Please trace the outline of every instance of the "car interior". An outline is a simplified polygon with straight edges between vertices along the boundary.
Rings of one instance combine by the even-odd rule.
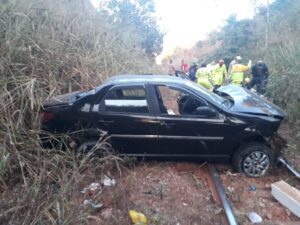
[[[197,110],[196,110],[198,107],[205,106],[205,104],[196,99],[188,93],[183,91],[171,88],[166,86],[161,86],[159,85],[155,87],[159,107],[161,114],[178,115],[193,115],[197,114]],[[206,117],[206,114],[202,116]]]

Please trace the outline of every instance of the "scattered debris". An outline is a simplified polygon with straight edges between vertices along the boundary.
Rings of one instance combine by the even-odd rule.
[[[134,211],[135,210],[130,210],[129,213],[129,215],[133,224],[138,225],[136,224],[141,225],[147,225],[147,219],[144,214]]]
[[[215,214],[220,214],[223,210],[223,208],[219,208],[215,210]]]
[[[233,193],[235,189],[232,187],[227,187],[227,190],[231,193]]]
[[[197,188],[203,188],[204,186],[204,185],[201,180],[200,180],[193,174],[192,173],[192,177],[194,181]]]
[[[265,206],[265,204],[264,203],[259,201],[258,205],[262,208],[266,207]]]
[[[104,217],[102,218],[106,220],[110,218],[111,216],[112,218],[113,208],[107,208],[105,209],[102,211],[101,212],[101,216]]]
[[[251,223],[254,224],[261,223],[262,221],[262,220],[261,216],[254,212],[249,212],[251,213],[247,213],[249,214],[247,215]]]
[[[81,193],[86,194],[84,193],[94,194],[96,190],[98,190],[100,188],[100,184],[98,183],[91,183],[89,186],[84,188],[81,192]]]
[[[267,213],[266,216],[266,217],[268,220],[272,220],[272,214],[271,213]]]
[[[91,204],[92,202],[92,200],[90,199],[85,199],[83,203],[84,207],[86,207],[86,206]]]
[[[226,173],[227,176],[240,176],[240,173],[232,173],[229,169]]]
[[[250,186],[249,189],[251,191],[256,191],[258,189],[254,186]]]
[[[283,205],[287,208],[293,213],[300,218],[300,191],[293,187],[288,184],[282,180],[275,183],[271,184],[272,192],[273,197]]]
[[[103,185],[106,186],[114,186],[116,183],[117,182],[113,179],[105,175],[104,174]]]
[[[103,204],[102,203],[94,204],[91,199],[85,199],[83,204],[85,208],[86,207],[89,205],[93,208],[96,209],[102,208],[103,206]]]

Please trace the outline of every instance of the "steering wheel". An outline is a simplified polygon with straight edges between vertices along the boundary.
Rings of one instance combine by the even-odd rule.
[[[188,94],[184,94],[186,95],[179,96],[177,100],[179,113],[182,114],[186,113],[186,110],[189,104],[190,104],[191,98]]]
[[[178,103],[179,109],[180,114],[193,114],[195,110],[199,105],[199,104],[196,99],[188,95],[185,95],[178,99]]]

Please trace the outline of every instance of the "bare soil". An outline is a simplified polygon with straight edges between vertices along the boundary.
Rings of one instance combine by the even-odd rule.
[[[114,175],[118,185],[111,187],[106,187],[101,194],[101,200],[104,204],[104,208],[95,213],[95,217],[100,218],[104,224],[130,224],[128,210],[135,210],[144,214],[148,218],[149,224],[189,224],[194,225],[198,224],[215,225],[225,224],[223,208],[214,200],[207,179],[207,172],[204,165],[200,163],[164,162],[153,162],[140,162],[120,175]],[[259,214],[263,220],[262,224],[278,225],[293,224],[300,224],[300,219],[293,214],[273,198],[271,194],[271,184],[280,180],[283,180],[300,190],[300,182],[283,167],[275,169],[272,173],[265,177],[261,178],[248,178],[241,174],[235,173],[232,169],[230,165],[217,165],[218,170],[227,196],[230,201],[239,224],[251,224],[247,217],[247,213],[254,212]],[[295,132],[285,124],[281,130],[281,134],[287,138],[290,144],[289,148],[297,145],[293,136],[292,132]],[[300,161],[299,155],[290,149],[287,153],[294,165],[298,166]]]
[[[217,204],[212,195],[207,178],[207,172],[203,164],[174,162],[156,162],[139,163],[133,168],[125,172],[120,176],[115,177],[117,184],[112,187],[105,187],[102,191],[100,201],[105,205],[100,211],[95,211],[94,216],[100,218],[103,224],[130,224],[128,213],[129,210],[135,210],[142,213],[148,218],[149,224],[199,224],[216,225],[225,224],[223,208]],[[258,179],[252,179],[233,172],[230,166],[224,165],[217,165],[224,188],[233,208],[239,224],[251,224],[246,215],[251,212],[256,212],[263,218],[263,224],[300,224],[300,219],[295,216],[272,197],[271,192],[271,184],[281,179],[293,184],[295,187],[300,188],[300,182],[298,181],[283,168],[279,168],[272,174],[266,177]]]

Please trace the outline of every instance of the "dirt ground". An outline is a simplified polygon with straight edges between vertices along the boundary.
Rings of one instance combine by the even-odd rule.
[[[97,200],[104,204],[103,208],[95,211],[91,220],[91,224],[98,224],[97,219],[106,224],[130,224],[130,220],[128,214],[128,210],[135,210],[144,214],[148,219],[149,224],[153,224],[157,225],[161,224],[192,225],[202,224],[209,225],[219,225],[224,224],[224,213],[222,207],[215,202],[209,187],[205,164],[184,162],[161,162],[152,161],[148,162],[138,162],[131,168],[127,169],[120,174],[111,175],[116,181],[116,185],[111,187],[105,187],[101,191],[101,195]],[[278,168],[266,177],[253,179],[245,177],[244,175],[235,173],[229,165],[216,165],[218,170],[227,196],[230,201],[239,224],[251,224],[246,215],[251,212],[257,212],[264,221],[260,224],[277,225],[300,224],[300,219],[295,216],[272,197],[271,192],[271,184],[282,179],[300,190],[300,181],[295,178],[283,167]],[[284,127],[280,130],[284,137],[291,134],[289,144],[293,147],[295,143],[291,133],[294,131]],[[300,161],[298,153],[294,154],[292,160],[293,164],[298,166]]]
[[[115,177],[117,185],[110,187],[105,187],[101,194],[100,202],[104,204],[104,207],[93,214],[106,224],[130,224],[128,210],[135,210],[144,214],[148,218],[149,224],[179,224],[183,225],[187,224],[196,225],[196,224],[219,225],[224,224],[224,213],[221,207],[214,200],[207,181],[206,173],[204,164],[175,162],[153,162],[139,163],[133,168],[123,173],[123,175]],[[300,219],[295,216],[288,210],[282,206],[271,196],[271,184],[281,179],[293,184],[295,187],[300,188],[300,182],[293,177],[283,168],[279,168],[272,174],[264,178],[256,179],[251,179],[239,174],[233,173],[230,166],[222,165],[217,165],[225,190],[233,208],[239,224],[251,224],[248,220],[247,213],[254,212],[258,213],[263,219],[263,224],[277,225],[294,224],[300,224]]]

